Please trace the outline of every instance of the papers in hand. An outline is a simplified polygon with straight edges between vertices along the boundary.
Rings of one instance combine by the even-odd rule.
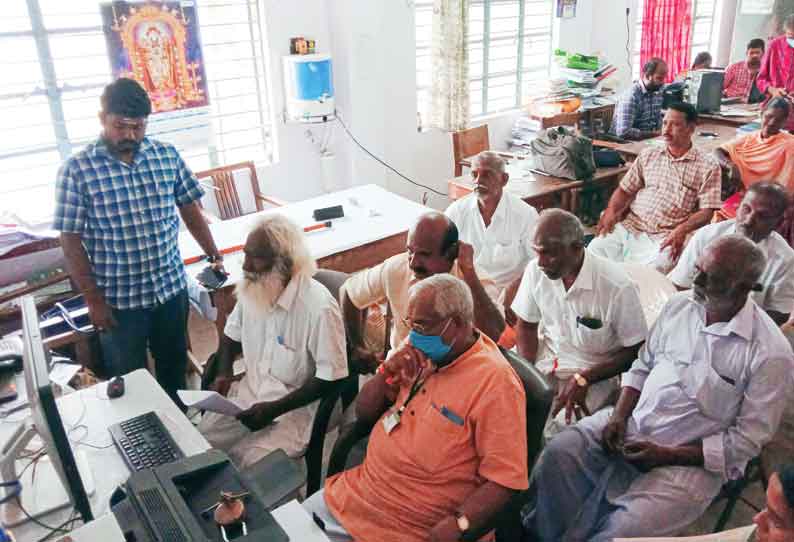
[[[188,407],[193,407],[200,410],[205,410],[229,416],[235,416],[244,410],[239,405],[214,391],[192,390],[178,390],[177,393],[181,401]]]

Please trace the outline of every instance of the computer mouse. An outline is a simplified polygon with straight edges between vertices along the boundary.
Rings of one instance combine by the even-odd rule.
[[[119,376],[115,376],[108,384],[107,389],[107,395],[110,399],[114,399],[123,396],[125,389],[125,385],[123,377]]]

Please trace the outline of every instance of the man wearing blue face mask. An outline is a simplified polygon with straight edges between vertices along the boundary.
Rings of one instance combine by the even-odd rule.
[[[491,339],[474,327],[474,306],[469,285],[449,274],[436,274],[411,286],[405,320],[409,335],[358,394],[357,418],[374,423],[364,463],[327,480],[325,489],[311,496],[303,505],[322,520],[331,541],[390,542],[458,541],[469,531],[478,529],[502,508],[512,494],[528,487],[526,419],[526,399],[520,380]]]
[[[756,85],[759,91],[767,95],[767,99],[777,97],[789,98],[794,90],[794,84],[791,80],[794,76],[794,13],[786,17],[784,21],[784,34],[770,41],[761,63],[761,67],[757,76]],[[789,115],[785,128],[790,131],[794,128],[794,115]]]

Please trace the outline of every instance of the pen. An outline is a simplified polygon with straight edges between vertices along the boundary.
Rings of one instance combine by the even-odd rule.
[[[332,225],[331,220],[310,225],[303,228],[304,233],[309,233],[314,231],[318,231],[326,229],[330,229]],[[219,251],[221,255],[237,252],[243,249],[245,245],[235,245],[233,246],[224,248]],[[186,258],[183,261],[184,265],[190,265],[206,259],[206,255],[199,255]]]

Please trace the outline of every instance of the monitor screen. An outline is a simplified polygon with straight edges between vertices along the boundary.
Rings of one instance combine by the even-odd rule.
[[[27,392],[31,413],[36,430],[46,447],[48,456],[55,469],[75,508],[85,523],[93,519],[90,504],[65,430],[59,413],[49,379],[49,357],[42,340],[37,311],[33,296],[27,296],[22,299],[22,316],[24,349],[23,362]]]

